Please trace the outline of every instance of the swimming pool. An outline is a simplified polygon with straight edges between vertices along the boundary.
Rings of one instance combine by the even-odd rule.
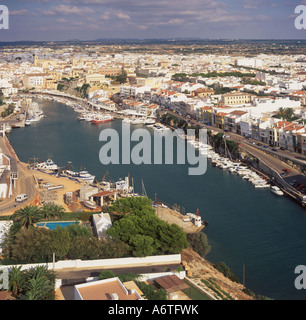
[[[53,230],[57,227],[61,227],[63,228],[69,225],[77,224],[80,222],[72,221],[60,221],[56,222],[41,222],[36,224],[37,227],[45,227],[51,230]]]

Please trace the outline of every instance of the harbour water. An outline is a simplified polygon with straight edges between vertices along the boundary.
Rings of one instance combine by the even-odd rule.
[[[297,276],[294,272],[296,266],[306,264],[306,213],[304,209],[288,198],[276,196],[266,189],[255,189],[253,185],[236,175],[212,166],[208,163],[207,172],[201,176],[188,176],[188,165],[102,165],[99,160],[99,152],[102,144],[99,140],[100,131],[105,128],[114,128],[121,132],[121,120],[98,125],[77,121],[78,114],[71,108],[56,102],[38,100],[46,118],[28,127],[15,129],[9,135],[9,139],[21,161],[25,162],[34,157],[44,161],[50,158],[59,165],[65,166],[69,160],[77,170],[84,168],[101,180],[107,171],[114,182],[128,174],[133,178],[136,192],[141,192],[141,181],[143,180],[147,194],[152,199],[157,198],[172,205],[177,204],[183,206],[186,212],[194,212],[199,208],[202,218],[210,223],[204,231],[213,250],[205,257],[213,263],[224,261],[242,281],[243,265],[245,266],[245,286],[256,293],[275,299],[288,299],[301,300],[306,298],[306,292],[295,289],[294,281]]]

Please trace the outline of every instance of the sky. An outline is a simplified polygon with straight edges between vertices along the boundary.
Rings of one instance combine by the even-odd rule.
[[[9,30],[0,29],[0,41],[62,41],[75,39],[84,40],[91,40],[108,38],[137,39],[194,38],[211,39],[306,39],[306,29],[297,30],[293,24],[297,16],[294,12],[297,5],[306,5],[306,0],[208,0],[0,0],[0,5],[6,5],[9,10]]]

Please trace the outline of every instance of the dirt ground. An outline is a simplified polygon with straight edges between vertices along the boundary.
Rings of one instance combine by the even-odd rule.
[[[215,292],[209,288],[201,281],[202,279],[207,280],[212,279],[215,284],[225,292],[230,295],[231,298],[235,300],[254,300],[253,298],[243,292],[243,285],[232,281],[225,277],[224,275],[214,268],[210,262],[204,259],[191,249],[188,248],[183,250],[181,254],[182,258],[182,261],[186,262],[189,270],[187,274],[188,278],[204,289],[212,295],[216,296]],[[227,295],[223,295],[225,299]],[[220,297],[217,299],[221,299]]]
[[[159,218],[165,221],[170,224],[174,223],[181,227],[183,229],[185,233],[193,233],[200,232],[204,227],[205,226],[197,227],[191,222],[184,222],[183,219],[187,217],[177,212],[168,208],[163,208],[162,206],[158,206],[156,209],[156,213]]]
[[[70,212],[71,210],[71,206],[69,207],[65,204],[64,199],[64,195],[68,192],[74,192],[78,190],[79,190],[82,185],[82,184],[71,180],[67,178],[61,177],[59,178],[55,176],[35,170],[32,170],[33,175],[38,179],[36,180],[44,179],[38,183],[41,185],[48,183],[49,183],[53,186],[63,185],[63,189],[54,190],[48,193],[48,195],[45,193],[47,193],[46,188],[40,188],[40,193],[44,195],[45,194],[46,194],[46,198],[50,197],[50,200],[56,204],[63,206],[66,211]]]

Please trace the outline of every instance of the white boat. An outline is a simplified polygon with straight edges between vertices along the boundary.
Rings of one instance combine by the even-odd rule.
[[[12,127],[8,124],[6,124],[5,127],[5,132],[8,133],[12,131]]]
[[[124,123],[131,123],[132,120],[128,118],[125,118],[121,121]]]
[[[91,123],[96,124],[108,122],[112,121],[115,119],[109,114],[99,114],[95,116],[91,121]]]
[[[85,180],[83,181],[93,182],[95,180],[95,176],[88,173],[88,171],[80,171],[78,174],[78,179]]]
[[[144,120],[144,124],[149,125],[154,125],[156,121],[152,118],[147,118],[145,119]]]
[[[284,195],[284,193],[279,187],[275,186],[271,186],[270,191],[271,189],[271,192],[275,194],[280,196]]]
[[[95,209],[97,208],[97,204],[95,202],[91,201],[87,200],[89,201],[84,201],[83,203],[87,208],[91,209]]]
[[[140,118],[135,118],[131,120],[131,123],[135,125],[138,124],[144,124],[144,119]]]
[[[269,188],[270,186],[270,184],[259,184],[255,185],[255,188]]]
[[[31,120],[27,119],[26,121],[25,119],[25,124],[26,126],[30,126],[31,124]]]
[[[36,167],[41,169],[52,170],[57,170],[58,168],[58,166],[52,161],[54,160],[48,159],[47,161],[37,164]]]

